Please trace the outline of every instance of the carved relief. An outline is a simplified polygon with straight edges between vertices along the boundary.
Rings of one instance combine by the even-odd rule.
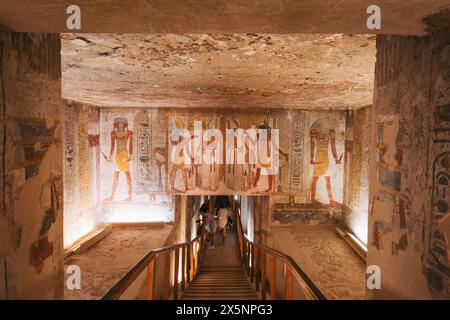
[[[435,160],[433,167],[432,210],[426,220],[425,230],[426,232],[424,262],[430,286],[439,291],[443,289],[443,278],[450,276],[449,245],[450,236],[449,219],[450,212],[449,208],[450,200],[450,152],[446,152],[439,155]]]

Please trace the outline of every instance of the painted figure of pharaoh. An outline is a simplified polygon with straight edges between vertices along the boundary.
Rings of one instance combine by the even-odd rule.
[[[121,172],[125,174],[128,187],[128,196],[124,201],[132,201],[132,179],[130,171],[130,163],[133,158],[133,132],[128,127],[128,120],[122,117],[114,118],[113,130],[111,133],[111,140],[109,157],[107,159],[108,161],[113,162],[114,151],[115,153],[115,157],[114,162],[116,167],[114,173],[111,194],[105,201],[110,202],[114,200],[119,181],[119,177]]]
[[[310,196],[312,204],[317,204],[322,205],[324,204],[316,200],[316,194],[317,184],[320,177],[325,177],[326,187],[329,200],[329,205],[334,206],[340,204],[334,200],[332,192],[331,179],[329,169],[329,161],[328,152],[330,144],[335,162],[338,166],[341,162],[343,156],[337,157],[335,131],[330,128],[327,133],[322,120],[318,120],[311,125],[310,134],[310,154],[311,158],[310,162],[314,167],[313,176],[311,186],[311,194]]]

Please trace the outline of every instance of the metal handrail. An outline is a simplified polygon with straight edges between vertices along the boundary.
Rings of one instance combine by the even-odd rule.
[[[270,285],[270,299],[277,299],[276,276],[276,260],[281,261],[284,265],[284,285],[285,289],[284,296],[285,299],[293,299],[293,291],[292,282],[294,279],[309,299],[316,300],[326,300],[326,298],[313,282],[291,257],[279,251],[264,245],[252,241],[245,235],[242,226],[240,211],[236,209],[238,234],[240,246],[241,257],[244,268],[247,274],[250,278],[251,282],[255,282],[255,286],[258,292],[261,285],[261,299],[265,301],[267,290],[267,281]],[[269,280],[267,277],[266,255],[270,256],[270,265]]]

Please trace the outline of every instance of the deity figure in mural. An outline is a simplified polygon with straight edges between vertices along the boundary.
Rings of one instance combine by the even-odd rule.
[[[258,131],[256,135],[256,151],[258,155],[257,159],[256,170],[253,186],[257,191],[268,192],[273,191],[273,186],[274,176],[279,173],[279,156],[281,155],[287,159],[288,159],[288,154],[284,152],[279,148],[278,141],[272,141],[272,128],[265,119],[264,123],[258,126]],[[261,191],[258,185],[261,181],[261,176],[265,176],[267,183]],[[267,138],[265,139],[260,136],[259,130],[266,130]],[[267,154],[263,154],[264,151]]]
[[[330,206],[339,205],[339,203],[334,200],[332,192],[331,179],[329,169],[329,159],[328,155],[329,145],[331,145],[332,153],[336,164],[339,165],[342,159],[343,154],[338,158],[336,148],[336,135],[334,129],[329,129],[327,133],[322,120],[318,120],[311,125],[310,136],[310,152],[311,158],[310,162],[314,167],[313,176],[311,186],[311,203],[323,205],[324,204],[316,200],[316,194],[317,184],[320,177],[325,177],[326,187]]]
[[[220,167],[222,152],[221,146],[222,144],[221,138],[214,133],[208,134],[205,131],[202,136],[199,137],[201,141],[199,150],[196,150],[202,155],[202,163],[198,167],[198,172],[200,177],[199,182],[199,186],[202,191],[217,191],[219,185]],[[220,118],[216,117],[207,118],[205,125],[206,130],[218,131],[220,126]]]
[[[182,147],[185,142],[183,136],[179,136],[178,139],[170,140],[172,147],[179,147],[175,155],[176,159],[172,159],[171,169],[170,171],[171,175],[170,180],[172,188],[175,190],[183,192],[189,190],[188,177],[185,164],[185,148]]]
[[[120,171],[125,174],[128,187],[128,195],[125,201],[132,201],[132,179],[130,169],[130,162],[133,158],[133,132],[128,127],[128,120],[122,117],[114,118],[113,130],[111,133],[111,143],[109,157],[106,159],[111,162],[113,161],[114,151],[115,153],[115,158],[114,160],[116,168],[115,168],[111,194],[105,201],[110,202],[114,200],[115,195],[119,182]]]
[[[251,175],[251,166],[249,160],[249,138],[244,136],[243,142],[238,139],[239,130],[243,130],[237,120],[233,118],[226,119],[226,129],[230,131],[229,136],[227,136],[226,171],[225,181],[228,188],[233,190],[246,191],[251,188],[250,173]],[[239,161],[243,156],[245,161]]]
[[[219,171],[218,156],[221,156],[217,153],[219,152],[218,143],[216,139],[216,136],[212,135],[204,142],[204,146],[203,163],[201,167],[202,176],[202,182],[201,186],[203,191],[215,191],[218,189],[219,179]]]
[[[178,129],[188,129],[188,122],[186,117],[175,115],[169,119],[169,141],[171,146],[169,150],[174,149],[176,152],[172,155],[170,150],[171,158],[170,179],[171,189],[177,191],[184,192],[195,188],[196,180],[196,170],[192,153],[192,141],[196,136],[185,137],[182,135],[172,135]]]

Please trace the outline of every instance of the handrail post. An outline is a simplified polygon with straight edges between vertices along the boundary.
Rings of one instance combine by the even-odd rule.
[[[202,235],[203,235],[201,239],[202,244],[201,249],[201,260],[199,261],[203,262],[205,257],[206,251],[206,245],[207,247],[206,238],[206,233],[202,231]]]
[[[198,249],[199,245],[199,242],[196,242],[194,248],[194,261],[195,259],[194,264],[195,262],[194,269],[194,276],[197,272],[198,268],[198,257],[199,259],[198,255],[199,251]]]
[[[146,295],[146,299],[149,300],[153,300],[154,294],[154,282],[155,272],[156,258],[155,258],[151,260],[147,268],[147,276]]]
[[[277,293],[276,282],[276,262],[275,257],[271,256],[270,257],[270,296],[271,300],[276,300]]]
[[[186,247],[184,244],[181,249],[182,253],[182,262],[181,269],[182,267],[181,278],[181,288],[182,292],[184,292],[186,288],[185,282],[186,278],[185,274],[186,272]]]
[[[248,242],[246,243],[247,247],[247,255],[246,259],[247,265],[246,264],[247,268],[247,275],[250,276],[250,267],[251,251],[251,244]]]
[[[293,296],[292,276],[292,274],[287,264],[284,265],[285,271],[285,300],[292,300]]]
[[[253,283],[255,279],[255,250],[254,245],[251,245],[251,251],[250,249],[251,255],[251,262],[250,275],[250,279],[251,283]]]
[[[266,254],[265,252],[261,252],[262,267],[261,278],[261,300],[266,300],[266,260]]]
[[[165,280],[163,286],[163,300],[167,300],[169,296],[170,286],[170,271],[171,263],[170,254],[165,254],[166,263],[165,266],[164,274]]]
[[[190,284],[191,280],[191,262],[192,264],[191,257],[191,246],[192,242],[190,242],[187,247],[187,283]]]
[[[174,291],[173,296],[174,300],[177,300],[178,298],[178,281],[179,263],[179,248],[178,248],[174,250],[175,259],[174,272]]]
[[[246,251],[245,242],[244,241],[243,247],[242,262],[244,273],[246,270]]]
[[[255,288],[258,293],[259,289],[260,273],[260,265],[259,261],[260,257],[260,251],[258,247],[256,247],[255,250],[255,271]]]

